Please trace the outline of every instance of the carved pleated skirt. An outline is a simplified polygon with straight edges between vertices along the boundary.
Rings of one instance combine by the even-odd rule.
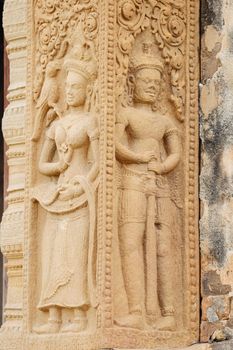
[[[63,214],[52,214],[48,212],[44,229],[42,235],[42,283],[41,294],[38,308],[42,309],[47,309],[52,306],[56,306],[64,308],[87,308],[90,303],[88,292],[87,279],[88,267],[89,221],[89,216],[88,207],[76,209],[74,212]]]

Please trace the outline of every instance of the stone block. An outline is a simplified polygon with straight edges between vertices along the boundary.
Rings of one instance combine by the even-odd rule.
[[[206,296],[208,297],[203,297],[202,302],[202,320],[210,322],[216,322],[220,320],[226,320],[229,318],[230,308],[230,300],[228,296]]]
[[[231,286],[228,284],[226,284],[222,283],[220,276],[217,272],[217,271],[212,270],[205,273],[203,276],[202,291],[203,295],[227,295],[231,290]]]
[[[220,322],[214,322],[214,323],[206,321],[203,321],[201,325],[200,334],[200,341],[204,343],[208,342],[215,331],[220,330],[223,328],[223,324]]]
[[[214,350],[232,350],[233,348],[233,341],[225,341],[227,342],[216,343],[212,344],[211,349]]]

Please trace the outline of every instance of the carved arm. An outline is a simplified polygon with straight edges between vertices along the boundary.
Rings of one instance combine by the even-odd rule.
[[[42,174],[50,176],[54,176],[58,175],[64,170],[69,166],[64,162],[60,161],[55,163],[52,162],[52,159],[55,153],[56,149],[56,145],[54,141],[47,137],[44,143],[41,154],[39,162],[39,170]]]
[[[92,129],[89,135],[90,141],[90,146],[93,152],[94,161],[90,170],[87,176],[88,181],[91,183],[97,178],[99,171],[99,133],[95,123],[94,125],[96,127],[95,128],[92,132]],[[80,196],[84,192],[82,188],[79,184],[79,182],[78,181],[76,185],[75,178],[74,178],[72,182],[75,184],[75,188],[74,192],[73,197],[76,197]]]
[[[150,161],[154,156],[154,151],[141,153],[136,153],[132,151],[125,145],[126,135],[125,125],[121,123],[117,123],[116,126],[116,156],[119,161],[129,163],[146,163]]]
[[[95,140],[91,142],[91,146],[93,150],[94,158],[94,162],[87,176],[89,182],[93,182],[96,178],[98,176],[99,170],[99,154],[98,156],[99,150],[99,144],[98,140]]]
[[[180,160],[181,155],[180,151],[180,147],[179,138],[177,132],[171,132],[173,133],[168,133],[165,137],[165,145],[168,155],[168,156],[164,162],[162,163],[163,169],[163,174],[169,173],[170,172],[175,169],[178,164]]]

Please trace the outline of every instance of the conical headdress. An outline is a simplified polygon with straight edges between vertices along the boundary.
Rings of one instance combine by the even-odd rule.
[[[71,49],[64,61],[64,66],[67,72],[69,71],[73,71],[79,73],[83,76],[88,80],[93,80],[96,78],[97,74],[97,63],[92,49],[91,44],[86,41],[82,41],[80,42],[75,44]]]
[[[156,47],[152,39],[148,37],[146,41],[146,39],[138,44],[133,51],[130,61],[129,66],[130,71],[135,73],[140,70],[146,68],[152,68],[157,70],[161,73],[163,73],[164,67],[163,62],[159,59],[156,56]]]

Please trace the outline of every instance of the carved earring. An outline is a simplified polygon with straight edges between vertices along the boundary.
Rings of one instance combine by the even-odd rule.
[[[86,92],[86,98],[85,107],[85,111],[89,112],[91,108],[93,101],[93,87],[91,85],[87,85]]]
[[[134,76],[130,75],[128,78],[128,97],[129,105],[133,105],[133,99],[135,86],[134,82],[135,82]]]

